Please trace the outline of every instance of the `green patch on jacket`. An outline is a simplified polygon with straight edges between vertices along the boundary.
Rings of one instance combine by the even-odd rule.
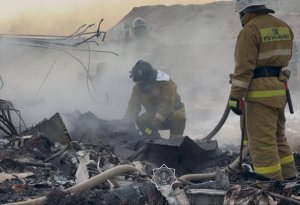
[[[265,28],[260,30],[260,32],[262,39],[263,42],[279,41],[286,40],[291,40],[291,34],[288,28],[289,27],[268,27],[270,28]]]

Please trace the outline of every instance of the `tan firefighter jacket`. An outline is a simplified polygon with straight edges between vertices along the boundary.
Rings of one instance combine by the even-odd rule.
[[[147,112],[153,113],[155,117],[160,119],[161,121],[165,121],[168,116],[175,110],[181,109],[183,105],[181,102],[181,99],[177,92],[177,87],[175,83],[171,80],[167,81],[156,81],[153,86],[153,89],[149,92],[142,92],[141,88],[139,84],[137,84],[133,87],[131,96],[129,101],[127,110],[125,115],[127,118],[136,119],[138,115],[141,110],[141,106],[143,106]]]
[[[235,65],[236,63],[231,90],[231,96],[235,98],[240,98],[245,97],[249,101],[255,101],[273,107],[284,107],[286,104],[286,91],[283,83],[277,77],[257,78],[252,80],[254,69],[258,67],[278,67],[279,69],[287,66],[292,54],[292,48],[294,35],[290,27],[284,22],[269,14],[253,14],[247,13],[242,19],[243,28],[240,33],[237,40],[235,52]]]

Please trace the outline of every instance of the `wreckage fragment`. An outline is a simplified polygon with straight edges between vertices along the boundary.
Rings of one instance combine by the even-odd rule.
[[[110,191],[106,191],[96,190],[92,192],[84,192],[81,194],[73,195],[60,191],[54,191],[47,195],[47,200],[42,205],[73,205],[76,200],[76,204],[85,205],[95,204],[96,205],[117,205],[115,204],[122,205],[127,205],[148,204],[163,205],[165,204],[165,200],[156,189],[154,185],[149,182],[143,182],[139,184],[132,184],[126,187],[118,188]]]
[[[269,193],[262,189],[257,189],[246,186],[234,185],[227,193],[224,201],[224,205],[240,204],[247,205],[277,205],[278,203]]]
[[[45,137],[53,143],[57,142],[61,144],[68,144],[71,140],[70,136],[62,119],[59,113],[54,114],[50,119],[46,120],[44,120],[38,124],[26,130],[21,134],[24,135],[33,135],[38,136],[40,135]]]
[[[197,143],[188,137],[173,139],[172,140],[164,139],[146,139],[140,140],[136,146],[136,151],[132,155],[127,158],[132,161],[146,160],[158,165],[166,164],[169,167],[173,167],[176,171],[176,173],[180,175],[188,173],[195,173],[205,169],[205,168],[215,166],[215,162],[214,160],[218,155],[218,146],[216,141],[201,141]]]
[[[0,158],[0,167],[6,167],[1,171],[7,174],[32,172],[33,175],[23,178],[12,178],[0,183],[0,204],[11,203],[11,205],[38,204],[71,204],[75,202],[82,204],[167,204],[188,205],[217,205],[222,204],[227,190],[229,186],[226,182],[227,171],[237,166],[236,162],[231,163],[239,155],[235,154],[223,153],[219,150],[216,141],[202,141],[196,142],[187,137],[175,140],[170,140],[158,138],[146,138],[140,135],[137,130],[130,130],[121,120],[109,121],[99,119],[91,113],[86,113],[72,120],[81,119],[74,124],[83,126],[68,126],[67,132],[71,133],[70,137],[82,140],[82,144],[71,140],[67,145],[62,145],[54,140],[50,140],[39,132],[35,132],[27,137],[15,138],[16,143],[11,142],[5,145],[5,150],[0,150],[0,155],[6,158]],[[170,190],[159,192],[150,181],[153,169],[157,169],[166,162],[165,168],[174,170],[172,177],[177,182],[172,185]],[[115,171],[122,167],[132,167],[130,160],[135,166],[134,170],[143,170],[147,175],[142,176],[131,173]],[[297,195],[300,189],[292,185],[293,194]],[[225,167],[230,162],[230,168],[216,170],[216,166]],[[244,181],[245,176],[229,178]],[[44,120],[44,127],[51,127],[46,124],[54,122]],[[64,125],[66,118],[58,120]],[[81,171],[85,169],[83,178],[80,176]],[[253,178],[246,179],[254,182]],[[242,175],[237,172],[233,175]],[[299,157],[295,155],[296,162]],[[187,175],[179,177],[182,173]],[[66,125],[71,125],[68,120]],[[46,133],[51,132],[50,128]],[[219,175],[220,171],[224,176]],[[274,196],[270,193],[272,197],[278,199]],[[116,173],[112,175],[107,173]]]
[[[98,118],[92,113],[88,112],[80,115],[67,117],[67,123],[71,129],[69,132],[72,139],[80,140],[85,143],[96,145],[100,142],[113,149],[113,153],[118,156],[118,158],[124,161],[136,161],[145,160],[160,166],[164,164],[175,169],[177,174],[180,175],[187,173],[194,173],[215,165],[215,160],[219,155],[219,151],[217,141],[194,141],[188,137],[175,139],[151,138],[140,135],[138,131],[135,128],[129,127],[127,123],[121,120],[107,121]]]
[[[16,136],[18,136],[21,131],[22,128],[26,127],[24,122],[21,116],[21,114],[19,110],[15,109],[14,105],[10,102],[5,100],[1,100],[0,98],[0,137],[3,136],[5,136],[9,138]],[[17,116],[17,122],[14,122],[13,115],[12,116],[13,111]],[[16,125],[15,127],[15,123],[18,123],[17,127]]]
[[[223,204],[225,193],[226,195],[226,191],[222,190],[210,189],[190,189],[186,191],[186,194],[191,204],[196,205],[218,205]]]

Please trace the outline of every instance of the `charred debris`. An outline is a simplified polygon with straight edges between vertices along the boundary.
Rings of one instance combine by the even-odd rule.
[[[245,150],[242,166],[239,170],[239,154],[220,150],[216,140],[193,140],[188,137],[172,140],[160,138],[150,138],[142,136],[135,127],[128,127],[126,122],[119,120],[109,121],[97,118],[92,112],[62,116],[58,113],[34,126],[26,129],[19,133],[10,120],[11,111],[17,112],[22,127],[20,112],[8,105],[13,104],[1,103],[1,129],[3,134],[0,140],[0,204],[21,205],[41,204],[48,205],[95,204],[99,205],[134,204],[172,204],[176,205],[199,204],[299,204],[300,185],[298,181],[287,181],[280,183],[273,181],[266,181],[252,171],[251,162]],[[299,172],[300,155],[295,154]]]

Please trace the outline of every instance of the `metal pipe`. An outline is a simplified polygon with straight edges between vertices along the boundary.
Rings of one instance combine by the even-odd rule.
[[[54,154],[50,157],[43,161],[45,163],[46,163],[63,154],[69,147],[69,145],[68,145],[66,146],[65,146],[59,151]]]
[[[184,175],[179,178],[179,181],[185,181],[187,182],[192,181],[196,181],[211,180],[215,178],[216,174],[216,172],[212,172],[212,173],[194,174],[192,174]]]
[[[54,168],[54,165],[51,163],[46,163],[32,162],[21,161],[17,160],[16,162],[17,162],[26,166],[30,166],[41,167],[47,167]]]

